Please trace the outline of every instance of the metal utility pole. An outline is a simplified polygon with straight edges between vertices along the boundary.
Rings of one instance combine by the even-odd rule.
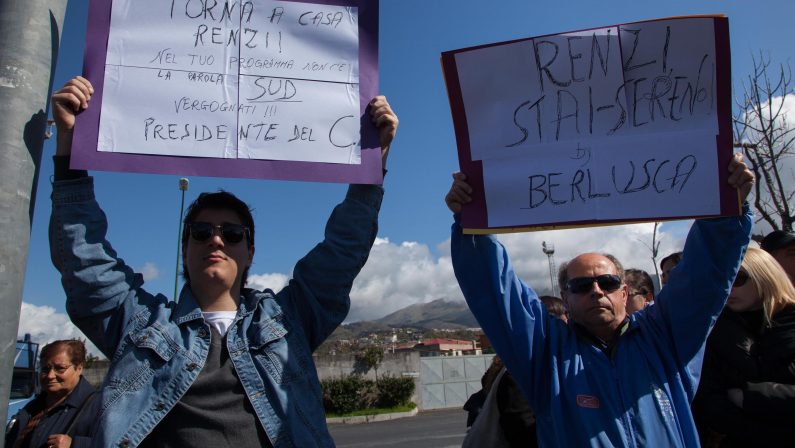
[[[549,264],[550,278],[552,295],[558,297],[559,297],[559,293],[557,284],[555,280],[556,274],[555,276],[556,268],[554,258],[554,253],[555,251],[553,243],[548,245],[545,241],[542,244],[542,251],[547,255]]]
[[[189,185],[189,180],[186,178],[180,178],[179,183],[179,188],[181,191],[181,200],[180,215],[178,227],[177,250],[175,275],[174,296],[174,301],[178,302],[178,288],[180,269],[181,256],[182,220],[183,222],[184,209],[185,193],[188,189]]]
[[[0,240],[0,311],[0,405],[0,421],[5,422],[7,417],[7,400],[10,390],[23,285],[26,266],[37,180],[47,122],[53,70],[55,66],[67,0],[13,0],[0,2],[0,77],[0,104],[5,112],[0,130]],[[4,445],[4,439],[0,439],[0,448]]]

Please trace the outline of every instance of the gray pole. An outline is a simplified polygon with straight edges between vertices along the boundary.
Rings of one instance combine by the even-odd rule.
[[[178,303],[178,285],[180,270],[181,255],[182,223],[184,211],[184,205],[185,193],[188,189],[189,185],[189,181],[186,177],[179,180],[179,188],[181,191],[181,201],[180,216],[178,226],[177,251],[176,261],[174,295],[174,301]]]
[[[38,172],[46,127],[53,71],[56,61],[67,0],[1,0],[0,5],[0,104],[3,111],[3,122],[0,128],[0,230],[0,324],[0,417],[0,423],[6,421],[19,317]],[[0,438],[0,448],[4,445],[4,438]]]

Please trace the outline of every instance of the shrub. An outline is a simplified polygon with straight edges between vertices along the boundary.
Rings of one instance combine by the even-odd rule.
[[[336,414],[348,414],[358,410],[373,408],[377,406],[386,408],[391,407],[408,405],[415,389],[414,379],[395,377],[386,375],[381,377],[377,383],[371,380],[365,379],[358,375],[342,377],[320,381],[323,391],[324,405],[326,412]]]
[[[375,400],[374,395],[374,385],[372,381],[354,375],[335,379],[329,379],[321,381],[321,386],[323,390],[323,394],[324,406],[326,411],[338,414],[346,414],[365,407],[371,406]]]
[[[393,377],[388,375],[384,375],[379,379],[378,386],[379,393],[378,406],[383,407],[391,407],[404,405],[408,404],[415,390],[415,384],[413,378],[407,377]]]

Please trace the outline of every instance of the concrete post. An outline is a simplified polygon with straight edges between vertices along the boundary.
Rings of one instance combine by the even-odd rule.
[[[50,93],[67,0],[2,0],[0,4],[0,102],[4,111],[0,128],[0,230],[0,315],[0,410],[0,421],[4,423],[6,418],[24,280],[38,172],[46,127]],[[0,437],[0,448],[5,444]]]

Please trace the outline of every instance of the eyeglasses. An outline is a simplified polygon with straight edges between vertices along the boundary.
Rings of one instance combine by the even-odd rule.
[[[208,241],[214,234],[217,229],[223,240],[227,243],[232,244],[236,244],[242,241],[244,237],[249,239],[249,228],[243,225],[226,223],[217,226],[207,222],[192,222],[187,224],[188,231],[193,240],[200,242]]]
[[[579,277],[571,279],[567,282],[566,289],[575,294],[582,294],[590,292],[592,289],[593,283],[596,282],[601,290],[608,292],[612,292],[618,289],[621,285],[621,279],[619,276],[610,274],[605,274],[594,277]]]
[[[57,365],[53,365],[47,364],[49,365],[43,365],[41,368],[41,373],[45,375],[50,373],[49,372],[53,370],[54,370],[56,374],[62,374],[66,372],[72,365],[65,366]]]
[[[749,278],[749,274],[746,271],[740,270],[737,274],[734,281],[733,286],[734,287],[741,287],[745,285]]]

